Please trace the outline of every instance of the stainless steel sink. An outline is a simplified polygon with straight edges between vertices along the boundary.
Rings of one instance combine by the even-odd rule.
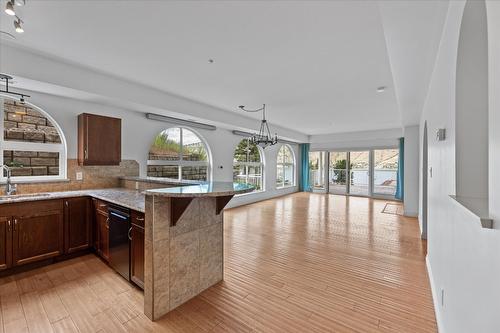
[[[31,193],[33,194],[28,194],[10,195],[4,195],[0,196],[0,201],[8,201],[18,199],[36,197],[45,197],[50,196],[50,193]]]

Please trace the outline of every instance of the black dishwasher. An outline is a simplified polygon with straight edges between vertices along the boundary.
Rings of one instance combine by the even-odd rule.
[[[130,219],[130,211],[127,209],[119,206],[109,205],[108,207],[109,221],[109,263],[112,268],[130,282],[130,250],[129,241]]]

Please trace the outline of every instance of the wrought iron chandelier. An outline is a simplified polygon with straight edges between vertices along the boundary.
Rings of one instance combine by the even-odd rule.
[[[0,88],[0,93],[2,93],[15,96],[16,97],[20,99],[21,104],[25,104],[25,97],[30,97],[30,95],[9,91],[9,85],[13,78],[12,76],[2,73],[0,73],[0,82],[4,81],[5,86],[5,90]]]
[[[241,105],[238,107],[242,110],[246,112],[252,112],[250,113],[258,112],[262,111],[263,115],[261,122],[260,128],[258,134],[253,134],[249,139],[249,141],[263,148],[265,148],[269,146],[274,145],[278,142],[278,138],[276,133],[272,137],[270,130],[268,123],[267,124],[265,109],[266,105],[264,103],[263,107],[255,110],[245,109],[245,106]]]

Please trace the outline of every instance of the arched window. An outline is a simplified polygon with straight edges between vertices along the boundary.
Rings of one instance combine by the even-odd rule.
[[[174,180],[182,180],[207,181],[210,167],[208,150],[205,144],[197,134],[186,128],[177,127],[167,129],[163,131],[155,137],[154,141],[150,148],[147,165],[147,175],[150,177],[170,178]]]
[[[264,189],[263,178],[263,172],[264,166],[260,148],[256,145],[252,143],[247,139],[243,139],[235,149],[233,161],[233,178],[234,182],[251,184],[255,187],[255,191],[260,191]]]
[[[66,141],[60,128],[48,114],[39,108],[27,102],[23,103],[6,96],[0,96],[0,117],[2,117],[3,135],[0,144],[2,152],[0,156],[0,165],[7,165],[11,171],[11,177],[18,180],[48,180],[65,179],[67,163],[66,156]],[[2,170],[0,180],[4,180],[7,176],[7,170]]]
[[[289,145],[283,145],[279,150],[277,160],[277,171],[276,186],[279,188],[295,185],[295,160],[293,152]]]

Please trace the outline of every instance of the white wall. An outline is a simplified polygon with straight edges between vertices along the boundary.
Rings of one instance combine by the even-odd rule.
[[[385,147],[398,145],[398,138],[403,137],[403,132],[401,128],[394,128],[396,129],[391,129],[371,131],[366,131],[352,132],[318,135],[314,135],[310,136],[311,148],[312,151],[317,150],[353,149]]]
[[[488,160],[489,164],[489,209],[490,217],[494,219],[496,228],[500,230],[500,171],[500,93],[500,1],[487,1],[488,34],[489,70],[489,129],[488,133],[489,137],[489,156]]]
[[[68,158],[73,159],[77,157],[77,115],[84,112],[122,118],[122,159],[132,159],[139,162],[141,176],[146,176],[146,164],[149,148],[155,136],[162,130],[176,125],[147,119],[143,113],[67,98],[34,92],[30,92],[31,96],[30,102],[48,112],[57,122],[61,127],[67,140]],[[232,165],[233,161],[233,153],[236,146],[243,137],[234,135],[230,130],[218,128],[214,131],[193,128],[206,141],[211,151],[213,179],[217,181],[232,181],[233,173]],[[234,206],[246,203],[252,202],[298,191],[298,186],[282,189],[276,189],[276,162],[277,154],[280,144],[264,149],[265,171],[265,192],[249,194],[234,198],[229,205]],[[298,145],[291,145],[297,161],[299,155]],[[296,180],[298,174],[298,170],[296,170]]]
[[[472,332],[491,333],[500,331],[500,234],[498,230],[483,229],[477,216],[449,196],[456,193],[455,160],[455,132],[456,70],[460,28],[465,1],[450,1],[448,13],[433,74],[420,125],[420,143],[422,139],[425,120],[427,121],[429,140],[429,166],[432,170],[433,176],[428,178],[428,253],[427,260],[440,332],[457,333],[468,333]],[[439,128],[446,128],[447,136],[446,141],[436,141],[433,134]],[[489,32],[490,43],[499,43],[498,29],[496,33]],[[484,2],[472,1],[470,5],[481,6]],[[474,24],[482,24],[477,18],[472,18]],[[494,61],[500,61],[498,53]],[[445,294],[441,303],[441,292]],[[500,187],[496,187],[497,194]],[[496,18],[500,17],[497,11]]]
[[[404,129],[404,214],[407,216],[418,216],[419,194],[419,125],[415,126],[406,126]]]

